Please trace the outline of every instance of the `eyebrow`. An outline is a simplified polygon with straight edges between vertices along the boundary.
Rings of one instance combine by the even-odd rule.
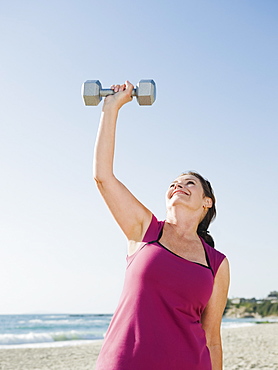
[[[198,181],[194,178],[187,178],[183,180],[186,181],[192,181],[196,182]],[[179,181],[175,180],[170,183],[176,183]]]

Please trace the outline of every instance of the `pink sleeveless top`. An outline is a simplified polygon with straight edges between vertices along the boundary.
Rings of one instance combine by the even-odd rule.
[[[189,261],[173,253],[161,245],[158,241],[162,233],[164,222],[159,221],[153,216],[149,227],[143,239],[142,245],[133,256],[127,257],[127,267],[123,291],[117,308],[109,326],[100,354],[97,361],[96,370],[211,370],[211,363],[209,351],[206,345],[205,333],[201,326],[200,319],[212,292],[214,277],[225,256],[207,244],[201,238],[209,267]]]

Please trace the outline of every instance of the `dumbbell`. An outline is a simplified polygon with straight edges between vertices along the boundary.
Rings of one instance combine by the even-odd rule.
[[[102,86],[99,80],[87,80],[82,86],[82,94],[85,106],[95,106],[99,104],[103,97],[114,94],[114,91],[110,89],[102,89]],[[156,86],[154,80],[140,80],[136,87],[132,92],[132,96],[136,96],[139,105],[151,105],[154,103],[156,96]]]

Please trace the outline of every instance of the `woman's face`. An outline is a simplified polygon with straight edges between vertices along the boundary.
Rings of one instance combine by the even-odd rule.
[[[169,187],[166,193],[166,198],[167,206],[174,206],[179,204],[183,204],[193,210],[204,209],[204,207],[210,208],[212,204],[211,198],[205,197],[203,188],[201,183],[199,179],[192,175],[182,175],[172,182]]]

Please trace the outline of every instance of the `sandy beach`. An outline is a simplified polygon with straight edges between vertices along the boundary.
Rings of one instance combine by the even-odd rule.
[[[251,369],[278,369],[278,324],[261,324],[248,327],[223,329],[222,332],[224,355],[224,370]],[[101,345],[102,341],[95,341],[92,343],[63,347],[39,348],[24,348],[4,349],[0,350],[0,370],[66,370],[93,370]]]
[[[278,324],[274,323],[272,324],[259,324],[254,326],[229,329],[223,329],[222,332],[224,359],[224,370],[249,369],[278,369]]]

